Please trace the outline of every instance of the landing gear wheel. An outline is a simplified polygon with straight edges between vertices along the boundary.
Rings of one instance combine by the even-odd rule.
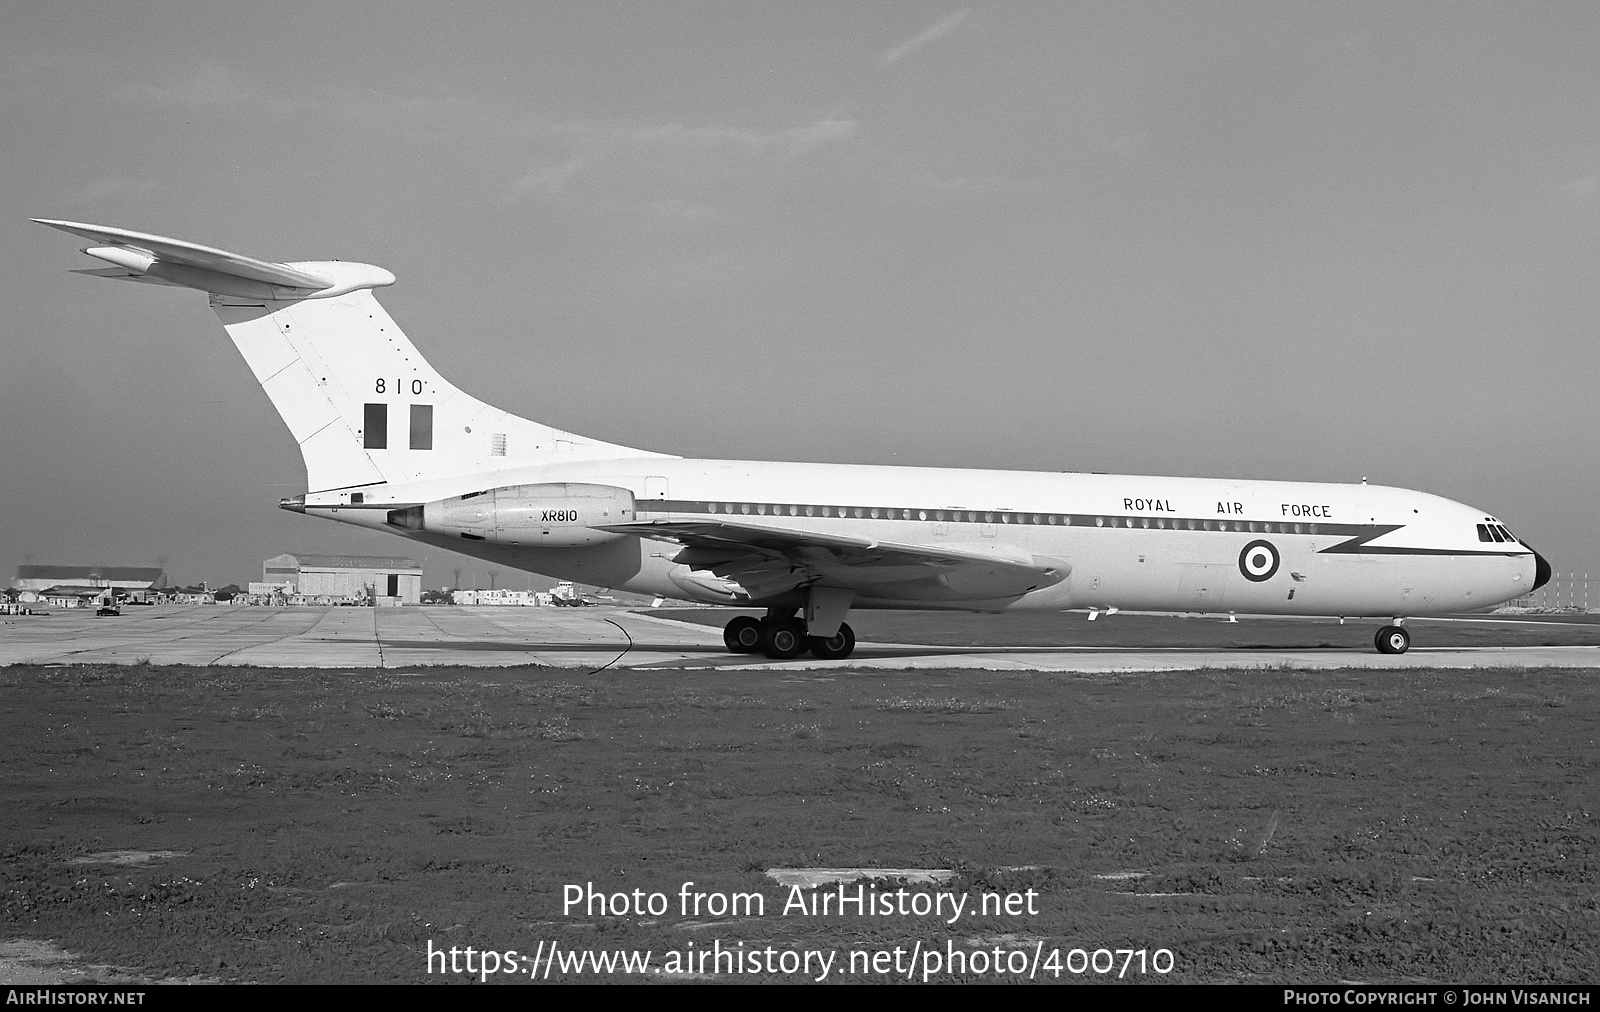
[[[737,616],[727,623],[724,630],[724,638],[725,644],[730,652],[751,654],[759,652],[761,648],[761,622],[748,616]]]
[[[1375,638],[1375,644],[1378,651],[1385,654],[1403,654],[1408,650],[1410,642],[1409,634],[1405,628],[1397,626],[1385,626],[1378,631]]]
[[[761,622],[760,652],[768,658],[780,660],[791,659],[798,656],[808,648],[809,643],[801,623],[795,619]]]
[[[841,623],[836,633],[831,637],[808,636],[808,641],[813,655],[819,659],[828,660],[846,658],[852,653],[856,642],[855,635],[849,624]]]

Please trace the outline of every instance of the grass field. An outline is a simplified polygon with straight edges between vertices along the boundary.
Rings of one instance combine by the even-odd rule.
[[[651,950],[654,960],[717,946],[839,952],[830,980],[886,979],[843,971],[849,952],[882,949],[1170,949],[1174,970],[1126,977],[1146,981],[1592,981],[1600,977],[1600,838],[1595,817],[1599,687],[1581,671],[1233,672],[1098,677],[982,672],[767,673],[696,672],[579,674],[538,670],[302,671],[128,667],[0,668],[1,938],[48,939],[87,958],[147,975],[294,982],[467,980],[428,970],[427,948]],[[781,914],[790,892],[763,874],[770,867],[950,868],[946,894],[1034,894],[1035,914],[940,917]],[[664,916],[564,914],[564,887],[592,882],[598,890],[660,892],[674,904]],[[676,906],[683,882],[704,893],[761,893],[765,916],[684,916]],[[721,974],[733,980],[803,979],[763,973]]]

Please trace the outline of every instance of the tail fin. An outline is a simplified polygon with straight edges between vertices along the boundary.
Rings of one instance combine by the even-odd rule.
[[[429,365],[375,299],[371,289],[394,283],[392,273],[371,265],[348,262],[271,263],[169,238],[74,222],[33,219],[97,243],[83,251],[116,266],[81,273],[208,291],[214,311],[300,446],[307,471],[310,493],[384,483],[402,483],[542,463],[663,455],[593,440],[509,414],[460,391]]]

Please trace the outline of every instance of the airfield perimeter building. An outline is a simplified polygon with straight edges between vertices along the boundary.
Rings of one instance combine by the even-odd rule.
[[[326,596],[336,598],[370,597],[383,603],[419,604],[424,570],[414,559],[401,557],[339,556],[282,554],[263,562],[263,583],[289,586],[290,592],[308,596]]]
[[[26,600],[49,600],[63,607],[77,607],[108,589],[115,589],[136,600],[146,600],[151,589],[166,586],[165,574],[161,567],[62,566],[24,564],[18,567],[10,587]]]

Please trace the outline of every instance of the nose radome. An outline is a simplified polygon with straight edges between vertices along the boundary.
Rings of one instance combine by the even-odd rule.
[[[1546,559],[1536,551],[1534,551],[1535,573],[1533,589],[1537,590],[1549,582],[1552,575],[1552,568]]]

